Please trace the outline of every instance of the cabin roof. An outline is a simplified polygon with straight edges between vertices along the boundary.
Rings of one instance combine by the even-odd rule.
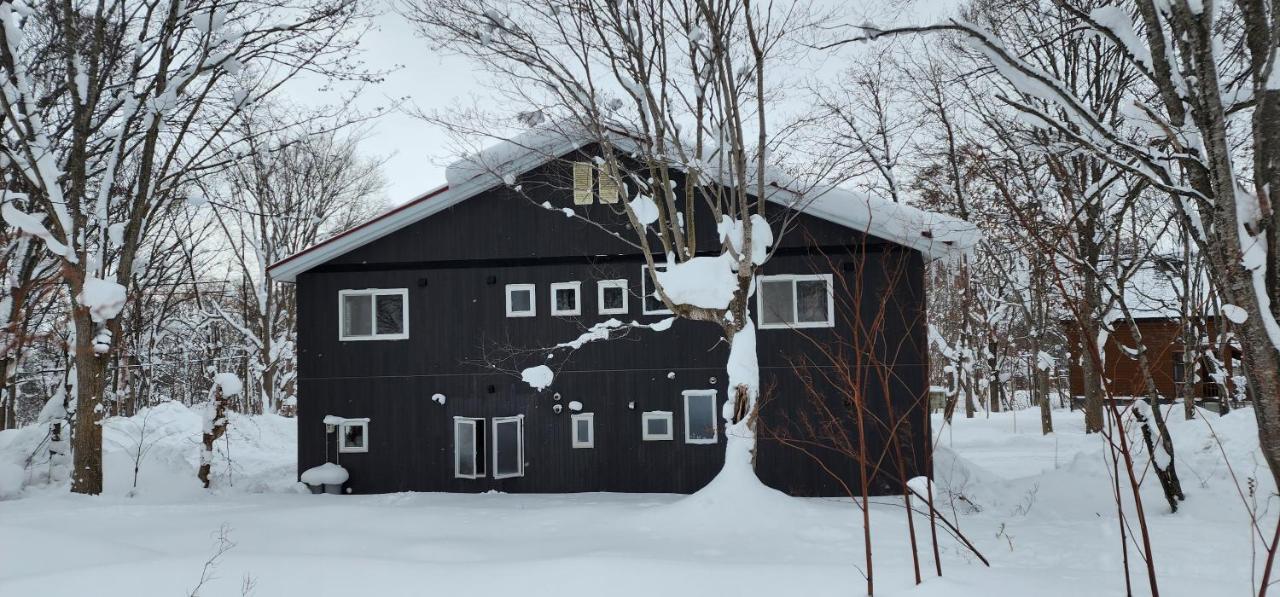
[[[599,141],[589,135],[567,132],[562,129],[543,128],[531,130],[455,162],[446,168],[446,184],[382,213],[359,225],[270,265],[267,272],[275,281],[294,282],[297,275],[496,187],[545,163]],[[800,192],[795,181],[778,172],[769,172],[766,177],[769,201],[916,250],[931,258],[938,258],[970,251],[982,236],[974,225],[957,218],[870,196],[835,185]],[[635,151],[636,145],[625,136],[608,139],[612,145],[622,151]]]

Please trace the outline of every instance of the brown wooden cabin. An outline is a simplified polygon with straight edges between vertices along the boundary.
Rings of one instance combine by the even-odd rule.
[[[1135,317],[1136,327],[1144,342],[1153,380],[1162,399],[1169,400],[1190,395],[1201,401],[1218,402],[1221,389],[1209,375],[1209,362],[1200,362],[1196,382],[1188,389],[1182,381],[1184,344],[1181,332],[1181,320],[1176,317]],[[1104,383],[1111,397],[1127,398],[1147,395],[1143,373],[1135,352],[1136,344],[1134,329],[1129,323],[1116,323],[1116,332],[1110,335],[1104,347]],[[1072,321],[1063,321],[1062,325],[1067,338],[1070,355],[1069,383],[1072,397],[1082,397],[1084,393],[1079,332]],[[1240,358],[1238,348],[1232,348],[1232,358],[1223,360],[1228,372],[1226,383],[1230,392],[1234,395],[1234,362]],[[1202,338],[1217,338],[1217,327],[1215,319],[1211,317],[1205,320],[1202,328],[1208,332],[1197,334]],[[1201,347],[1216,352],[1220,348],[1215,345]]]

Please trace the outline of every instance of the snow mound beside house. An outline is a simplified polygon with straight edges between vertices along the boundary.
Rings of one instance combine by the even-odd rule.
[[[343,467],[334,463],[325,463],[311,468],[303,472],[300,476],[301,482],[310,485],[319,485],[330,484],[337,485],[345,483],[349,478],[349,472]]]
[[[175,402],[165,402],[130,417],[109,417],[103,423],[104,492],[110,495],[138,494],[178,496],[204,493],[195,475],[200,459],[203,418],[198,408],[191,408]],[[260,492],[296,491],[296,420],[275,415],[246,415],[230,412],[227,434],[215,444],[213,464],[213,484],[216,492]],[[15,497],[23,493],[66,492],[68,483],[65,466],[49,465],[48,424],[37,424],[0,432],[0,499]],[[136,490],[134,486],[135,461],[138,465]]]

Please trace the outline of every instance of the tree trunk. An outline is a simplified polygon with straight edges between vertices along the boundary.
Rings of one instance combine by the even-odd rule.
[[[1081,361],[1081,369],[1085,401],[1084,405],[1085,415],[1085,433],[1101,433],[1104,423],[1103,418],[1104,394],[1102,390],[1101,374],[1095,369],[1096,365],[1086,351]],[[1082,338],[1081,342],[1091,342],[1095,340],[1088,338]]]
[[[993,340],[988,340],[988,347],[989,354],[988,361],[988,366],[990,374],[990,382],[988,388],[989,412],[1000,412],[1000,398],[1001,382],[997,352],[997,343]]]
[[[17,426],[9,415],[10,409],[10,404],[15,401],[16,397],[12,389],[10,370],[11,357],[0,358],[0,430],[9,429],[11,425]]]
[[[73,465],[71,491],[75,493],[94,495],[101,494],[103,486],[102,453],[102,395],[106,385],[107,359],[93,351],[97,325],[92,321],[87,308],[77,306],[73,315],[76,332],[75,350],[76,376],[76,406],[74,418],[72,443]]]
[[[198,471],[198,476],[204,488],[209,488],[214,444],[226,432],[225,398],[220,385],[215,383],[210,402],[206,407],[212,411],[205,414],[205,426],[202,436],[203,451],[201,457],[201,464]]]
[[[1041,369],[1037,365],[1033,375],[1035,391],[1039,399],[1040,413],[1040,417],[1042,429],[1042,434],[1047,435],[1053,433],[1053,429],[1052,406],[1050,398],[1048,372]]]

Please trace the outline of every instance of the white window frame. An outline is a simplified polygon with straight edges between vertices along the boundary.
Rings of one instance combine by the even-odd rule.
[[[827,328],[834,327],[834,301],[833,278],[832,274],[780,274],[756,276],[756,291],[758,322],[757,329],[790,329],[813,328]],[[798,320],[798,312],[799,306],[795,290],[797,281],[825,281],[827,290],[827,313],[826,320],[820,322],[764,323],[763,286],[764,282],[790,281],[792,292],[792,320]]]
[[[645,315],[668,315],[673,313],[664,306],[659,309],[653,310],[648,309],[646,299],[649,295],[651,291],[656,291],[656,289],[651,290],[649,287],[651,282],[649,273],[648,264],[641,265],[641,301],[642,313]],[[664,271],[666,265],[659,265],[659,271]],[[660,300],[655,297],[656,300]]]
[[[552,316],[580,316],[582,312],[581,281],[572,281],[570,282],[559,282],[550,284],[550,308]],[[573,290],[575,297],[575,308],[571,310],[561,310],[557,309],[556,300],[556,291],[568,289]]]
[[[352,453],[367,453],[369,450],[369,443],[370,439],[368,427],[369,419],[365,418],[361,419],[347,419],[338,425],[338,452],[343,454]],[[361,427],[364,441],[362,446],[350,446],[346,445],[346,428],[360,426]]]
[[[670,411],[646,411],[642,413],[642,441],[670,441],[674,439],[673,424],[673,413]],[[661,418],[667,422],[667,434],[650,434],[648,424],[649,420],[656,420]]]
[[[485,477],[485,472],[479,467],[484,461],[483,455],[479,450],[481,434],[476,431],[484,427],[485,418],[462,417],[454,416],[453,450],[454,456],[454,478],[476,479]],[[472,457],[473,467],[472,474],[463,474],[460,470],[461,461],[458,440],[458,430],[461,425],[472,425]]]
[[[523,477],[525,472],[525,459],[523,415],[504,417],[494,417],[491,421],[491,432],[489,441],[492,445],[492,478],[499,479],[518,477]],[[518,455],[517,460],[519,467],[519,471],[515,473],[499,474],[498,465],[499,452],[498,447],[498,426],[501,424],[515,422],[517,426],[517,441]]]
[[[594,417],[593,413],[576,413],[571,416],[571,430],[572,448],[594,448]],[[588,436],[585,441],[581,440],[578,436],[578,422],[584,420],[588,423],[587,432]]]
[[[716,412],[716,407],[718,402],[716,389],[706,389],[704,390],[686,390],[682,392],[684,407],[684,442],[688,444],[715,444],[718,442],[719,418]],[[692,438],[690,433],[691,429],[690,424],[689,409],[690,397],[699,397],[710,396],[712,400],[712,410],[713,436],[710,438]]]
[[[624,279],[617,279],[613,280],[599,280],[597,283],[597,301],[598,313],[603,315],[626,314],[629,312],[628,280]],[[621,289],[622,295],[622,306],[619,308],[605,308],[605,289]]]
[[[506,316],[510,318],[521,317],[533,317],[537,315],[536,296],[536,284],[507,284],[505,287],[505,294]],[[530,309],[527,311],[514,311],[512,305],[512,291],[527,291],[530,295]]]
[[[407,288],[385,289],[369,288],[367,289],[344,289],[339,291],[338,304],[338,324],[340,341],[401,340],[409,338],[409,297]],[[371,334],[355,336],[345,334],[345,299],[349,296],[370,296],[371,312]],[[402,299],[402,332],[394,334],[378,334],[377,329],[377,296],[399,295]]]

